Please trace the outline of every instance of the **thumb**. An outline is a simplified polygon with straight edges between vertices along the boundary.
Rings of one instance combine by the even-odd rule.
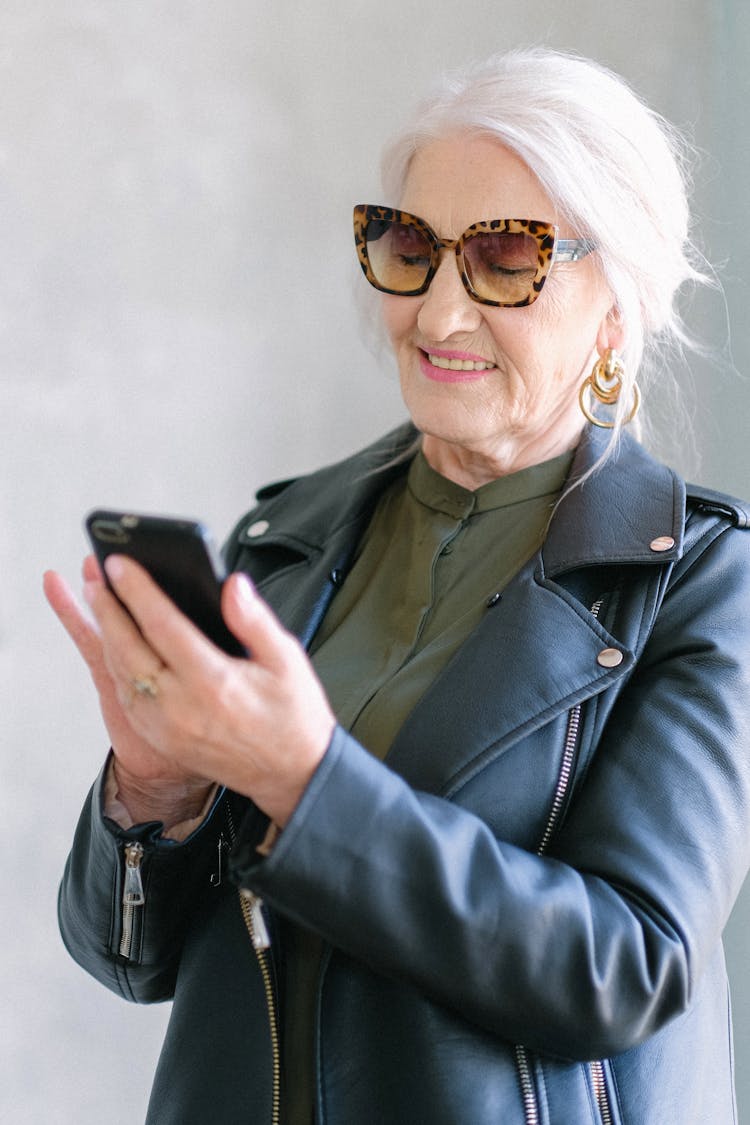
[[[234,634],[247,648],[252,659],[270,668],[279,667],[288,663],[290,646],[296,644],[293,638],[283,627],[271,609],[258,594],[251,580],[246,574],[239,572],[229,576],[224,584],[222,592],[222,612],[226,623]]]

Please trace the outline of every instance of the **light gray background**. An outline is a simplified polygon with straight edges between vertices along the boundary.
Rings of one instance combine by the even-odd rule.
[[[363,349],[351,299],[356,280],[349,224],[352,202],[380,199],[376,162],[381,144],[436,71],[496,49],[535,42],[592,55],[621,72],[665,115],[693,133],[705,156],[697,176],[697,201],[709,257],[723,265],[728,307],[715,298],[698,303],[693,321],[719,354],[718,363],[695,365],[694,425],[703,467],[681,438],[665,445],[686,473],[737,493],[750,493],[748,346],[746,335],[748,220],[747,206],[750,9],[742,0],[634,0],[609,4],[591,0],[440,0],[434,1],[268,0],[3,0],[0,18],[0,461],[2,468],[0,560],[0,709],[2,720],[2,994],[0,1000],[0,1122],[129,1125],[141,1119],[168,1009],[131,1008],[89,980],[65,955],[55,929],[55,889],[80,805],[106,747],[96,708],[75,654],[41,599],[41,572],[54,565],[75,579],[84,545],[80,524],[84,511],[100,503],[203,516],[222,537],[264,480],[304,471],[356,447],[402,417],[395,379]],[[741,1104],[750,1121],[750,1005],[745,934],[750,903],[743,899],[729,931]],[[729,359],[727,314],[735,334]]]

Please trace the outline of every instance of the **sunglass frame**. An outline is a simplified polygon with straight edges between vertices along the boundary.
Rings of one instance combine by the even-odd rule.
[[[497,219],[480,221],[473,224],[454,240],[441,240],[424,219],[410,213],[381,205],[357,204],[353,211],[354,236],[360,266],[371,285],[380,291],[399,296],[418,296],[426,292],[439,267],[441,250],[454,250],[459,276],[469,296],[478,303],[495,307],[511,308],[528,306],[538,299],[554,263],[562,261],[576,261],[584,257],[595,249],[595,244],[589,239],[558,239],[558,227],[546,221],[527,219]],[[510,302],[496,301],[481,295],[474,289],[464,264],[464,245],[477,235],[499,232],[529,234],[538,245],[538,260],[537,269],[526,297],[520,301]],[[371,221],[395,223],[416,228],[424,235],[430,248],[430,265],[421,285],[411,290],[398,290],[386,287],[377,280],[370,263],[367,246],[367,229]]]

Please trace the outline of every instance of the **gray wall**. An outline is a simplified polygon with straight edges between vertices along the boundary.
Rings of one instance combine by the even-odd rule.
[[[539,42],[592,55],[623,73],[668,117],[691,130],[705,154],[696,191],[710,258],[722,262],[735,338],[729,360],[725,308],[715,297],[696,306],[694,322],[723,356],[695,367],[695,428],[702,468],[680,438],[675,453],[679,467],[715,486],[750,494],[748,344],[744,333],[750,224],[746,209],[749,10],[741,0],[643,0],[603,5],[600,0],[440,0],[428,6],[412,0],[296,0],[182,0],[4,0],[0,14],[0,463],[2,467],[0,561],[0,711],[2,715],[3,887],[0,1122],[129,1125],[141,1119],[167,1009],[133,1009],[88,980],[64,954],[54,922],[56,884],[83,795],[98,769],[106,743],[87,681],[66,639],[41,600],[40,573],[54,565],[75,579],[84,545],[80,524],[87,508],[108,504],[201,515],[223,536],[263,480],[308,469],[375,436],[402,415],[394,376],[363,350],[354,316],[350,204],[378,196],[377,155],[382,141],[437,70],[502,47]],[[750,903],[741,901],[730,930],[741,1099],[750,1122],[750,994],[743,937]],[[298,269],[288,270],[289,242],[296,241]]]

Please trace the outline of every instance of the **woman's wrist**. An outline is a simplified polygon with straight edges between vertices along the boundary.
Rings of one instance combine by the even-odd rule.
[[[164,778],[144,779],[134,775],[124,768],[115,755],[112,763],[113,775],[117,789],[117,798],[127,810],[134,824],[159,820],[168,826],[197,817],[203,809],[214,784],[201,778]]]

